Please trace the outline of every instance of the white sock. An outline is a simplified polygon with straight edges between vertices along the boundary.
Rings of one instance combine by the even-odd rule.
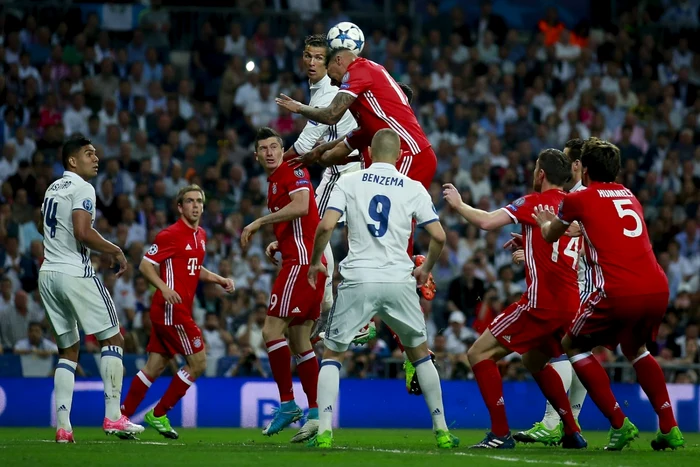
[[[123,350],[121,347],[110,345],[101,348],[100,372],[104,384],[105,404],[105,417],[112,421],[116,421],[121,417],[120,404],[123,379],[123,367],[122,360]]]
[[[57,429],[62,428],[69,432],[72,431],[70,416],[75,379],[75,374],[77,363],[67,359],[60,358],[57,365],[54,376],[54,384],[55,402],[57,414]]]
[[[425,400],[431,413],[433,424],[433,430],[447,430],[444,411],[440,381],[438,372],[433,363],[430,356],[425,357],[425,358],[413,363],[416,370],[417,377]]]
[[[568,360],[552,362],[551,366],[556,370],[560,377],[564,386],[565,391],[568,391],[571,385],[572,379],[572,365]],[[547,429],[551,430],[557,427],[561,420],[560,416],[550,403],[551,402],[547,401],[545,414],[542,421]]]
[[[579,378],[575,372],[573,372],[571,384],[569,392],[569,398],[572,409],[572,413],[575,419],[578,419],[580,413],[584,402],[587,395],[587,389],[583,385]]]
[[[318,380],[318,390],[317,399],[319,411],[319,428],[318,433],[321,434],[327,431],[332,431],[333,407],[338,397],[341,364],[335,360],[329,359],[325,359],[321,362]]]

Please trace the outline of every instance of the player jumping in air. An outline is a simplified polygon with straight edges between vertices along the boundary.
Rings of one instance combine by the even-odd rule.
[[[308,106],[317,107],[324,107],[330,105],[338,92],[338,88],[332,85],[326,70],[327,43],[325,35],[313,35],[306,38],[303,54],[303,61],[309,80],[311,98]],[[331,125],[309,120],[296,141],[284,154],[284,160],[295,158],[309,153],[319,143],[326,143],[343,137],[358,126],[349,110],[344,113],[336,124]],[[315,192],[315,198],[319,213],[322,218],[327,206],[329,198],[334,186],[341,176],[360,170],[360,163],[351,161],[345,164],[331,165],[324,170],[322,179]],[[332,249],[330,243],[324,253],[330,273],[326,280],[322,311],[322,317],[327,315],[333,304],[333,277],[334,265]],[[292,438],[293,443],[305,440]],[[318,330],[323,323],[319,322]],[[340,223],[345,220],[341,218]]]
[[[192,317],[192,307],[199,281],[217,283],[229,293],[234,291],[234,282],[215,274],[203,267],[206,250],[206,231],[199,225],[204,209],[205,197],[203,189],[196,185],[189,185],[180,190],[176,199],[180,218],[177,222],[158,233],[153,243],[140,263],[139,270],[157,290],[153,297],[150,312],[152,328],[149,342],[146,349],[149,355],[146,364],[133,379],[121,409],[124,415],[133,416],[153,382],[158,378],[175,355],[182,355],[187,363],[172,379],[168,389],[154,408],[146,414],[144,420],[166,438],[177,439],[179,434],[171,427],[167,414],[186,393],[198,377],[205,373],[206,367],[205,343],[200,329]]]
[[[373,136],[381,129],[393,129],[400,137],[401,153],[396,164],[399,172],[420,183],[428,190],[435,175],[437,164],[436,156],[410,105],[408,98],[398,83],[392,78],[384,67],[372,61],[357,56],[349,50],[341,48],[330,50],[327,59],[327,72],[331,79],[340,84],[340,89],[329,106],[320,108],[304,105],[284,95],[276,99],[277,103],[294,113],[298,113],[316,122],[332,125],[337,123],[349,108],[361,128],[351,133],[343,140],[336,140],[325,144],[313,151],[308,157],[303,159],[304,164],[316,162],[325,151],[341,144],[336,163],[342,163],[353,149],[363,153],[364,148],[369,147]],[[404,352],[407,389],[411,391],[411,385],[415,372]],[[407,249],[409,257],[413,257],[413,235],[410,235]],[[431,296],[431,286],[423,290],[424,295]],[[397,339],[400,349],[404,351],[403,346]]]
[[[564,435],[561,440],[564,448],[579,449],[587,446],[574,419],[561,378],[548,362],[551,358],[563,354],[560,337],[575,314],[579,304],[576,276],[578,249],[569,250],[568,241],[549,246],[537,232],[538,226],[531,216],[537,206],[543,204],[557,204],[566,195],[561,186],[571,178],[571,163],[561,151],[547,148],[539,154],[534,171],[533,186],[535,192],[517,200],[503,208],[493,212],[478,210],[462,202],[459,192],[451,185],[445,185],[444,195],[447,202],[469,222],[484,230],[498,229],[511,223],[521,223],[525,257],[527,289],[519,301],[511,305],[501,314],[497,316],[469,350],[468,357],[485,403],[491,417],[491,430],[483,440],[473,447],[492,449],[512,449],[516,445],[509,429],[503,397],[502,381],[496,362],[513,351],[523,355],[523,361],[546,397],[557,410],[564,423]]]
[[[325,349],[319,376],[318,399],[321,408],[319,433],[308,445],[323,448],[332,448],[332,426],[333,408],[339,393],[339,373],[345,353],[357,332],[376,314],[389,324],[405,344],[408,357],[413,363],[432,417],[437,444],[441,448],[457,447],[459,440],[449,433],[445,420],[439,377],[428,350],[426,325],[416,292],[416,284],[425,282],[445,243],[445,235],[427,191],[418,183],[399,173],[395,165],[400,153],[400,138],[392,129],[382,129],[375,134],[371,149],[375,162],[369,169],[342,177],[333,192],[325,214],[316,232],[311,266],[308,270],[308,282],[314,286],[322,283],[319,277],[326,273],[322,260],[322,254],[341,215],[345,214],[347,220],[349,249],[348,256],[339,264],[343,280],[339,287],[337,299],[326,326]],[[423,225],[432,237],[427,257],[423,264],[414,270],[414,264],[405,252],[414,220]]]
[[[282,259],[282,268],[273,286],[267,315],[262,331],[269,357],[270,366],[280,394],[281,405],[271,422],[264,428],[263,433],[269,436],[278,433],[292,423],[302,418],[302,411],[294,400],[290,363],[292,352],[296,357],[297,371],[309,404],[307,421],[295,437],[295,441],[312,437],[318,429],[318,410],[316,400],[319,366],[310,338],[315,322],[319,317],[325,288],[312,289],[306,279],[310,263],[310,253],[313,248],[313,235],[320,220],[308,171],[302,168],[294,169],[282,161],[284,152],[281,135],[269,128],[260,128],[256,134],[255,147],[257,159],[268,175],[268,206],[270,213],[254,221],[244,228],[241,237],[241,244],[246,247],[252,235],[265,225],[273,224],[277,240],[267,247],[266,254],[276,265],[275,253],[280,251]],[[285,337],[285,332],[289,338],[289,345]],[[319,274],[319,280],[326,279]]]
[[[119,263],[118,277],[127,269],[127,260],[119,247],[104,239],[93,227],[96,203],[95,190],[87,181],[97,175],[99,160],[91,141],[82,137],[69,139],[62,147],[63,176],[48,187],[42,206],[43,223],[39,227],[44,237],[45,258],[40,270],[38,282],[40,295],[59,348],[59,358],[54,377],[57,430],[55,440],[59,443],[75,443],[70,417],[80,343],[78,322],[87,335],[95,335],[101,346],[100,373],[104,383],[105,413],[103,428],[107,434],[130,436],[143,432],[144,427],[132,423],[119,410],[123,377],[122,359],[124,340],[121,334],[114,302],[91,266],[90,257],[91,249],[107,255]]]
[[[538,209],[535,216],[541,228],[542,237],[548,242],[558,242],[573,221],[579,221],[584,239],[585,254],[592,267],[592,280],[596,290],[581,307],[562,342],[574,369],[595,403],[611,424],[607,450],[621,450],[639,436],[639,431],[624,415],[610,388],[608,375],[590,351],[600,344],[612,349],[620,345],[623,353],[634,366],[638,381],[658,416],[660,429],[651,444],[654,450],[683,447],[685,442],[676,422],[662,371],[658,363],[646,348],[646,342],[653,341],[668,305],[669,291],[667,277],[656,260],[644,221],[643,208],[630,190],[615,182],[621,166],[619,149],[611,143],[591,137],[582,148],[583,182],[588,189],[567,195],[559,205],[557,218],[552,208]],[[552,207],[558,204],[542,202]]]
[[[542,420],[534,424],[532,428],[515,434],[514,439],[519,442],[527,443],[538,442],[547,445],[558,445],[563,435],[563,427],[560,416],[547,400],[545,413]],[[568,395],[573,414],[578,424],[578,417],[587,394],[587,391],[572,368],[567,356],[563,354],[550,362],[561,378]],[[578,238],[568,238],[567,252],[579,251],[578,273],[579,298],[581,303],[586,302],[594,290],[593,284],[590,278],[590,267],[581,249],[581,243]],[[567,141],[563,152],[569,159],[572,165],[572,179],[565,186],[566,191],[571,192],[579,191],[586,188],[581,182],[582,174],[580,157],[583,141],[577,138]],[[520,242],[520,248],[517,254],[522,256],[520,262],[524,262],[524,251]]]

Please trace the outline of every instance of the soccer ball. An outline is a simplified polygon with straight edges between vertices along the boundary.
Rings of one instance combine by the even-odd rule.
[[[341,22],[331,28],[327,35],[327,41],[328,45],[331,49],[346,48],[353,52],[354,54],[359,56],[363,49],[365,42],[365,38],[361,29],[353,23],[349,22]]]

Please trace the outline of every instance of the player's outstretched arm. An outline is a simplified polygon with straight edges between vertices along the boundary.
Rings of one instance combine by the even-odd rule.
[[[214,273],[203,267],[202,266],[200,274],[200,281],[205,282],[214,283],[219,285],[226,290],[227,293],[233,293],[235,290],[235,285],[232,279],[225,278],[219,275]]]
[[[139,270],[149,282],[159,290],[160,290],[165,301],[170,304],[178,304],[182,302],[181,298],[178,293],[168,287],[166,283],[160,278],[158,267],[147,259],[143,258],[139,266]]]
[[[127,261],[121,249],[116,245],[107,240],[96,230],[92,227],[92,217],[90,212],[82,209],[76,209],[72,211],[72,216],[74,235],[75,239],[92,250],[105,254],[112,255],[113,259],[116,259],[120,267],[117,277],[121,276],[126,271],[127,265]]]
[[[354,158],[349,157],[353,150],[343,140],[331,149],[323,153],[319,161],[318,161],[321,166],[327,167],[335,165],[342,165],[351,162],[355,160],[359,161],[360,157]]]
[[[443,187],[443,196],[447,203],[454,209],[464,218],[470,223],[476,226],[480,229],[489,231],[497,229],[512,223],[512,218],[502,209],[491,212],[489,212],[472,207],[463,202],[460,194],[456,188],[451,184],[445,184]]]
[[[309,204],[310,190],[306,189],[302,189],[291,194],[290,195],[291,202],[278,211],[269,214],[257,219],[245,227],[241,235],[241,245],[246,246],[252,236],[264,225],[290,221],[308,214],[309,208]]]
[[[316,230],[310,268],[308,272],[308,279],[311,286],[316,289],[316,281],[319,271],[328,274],[321,261],[324,251],[330,240],[333,231],[341,216],[341,212],[333,208],[329,207],[326,211]]]
[[[328,125],[334,125],[339,122],[352,103],[355,99],[354,95],[344,92],[338,92],[329,106],[321,108],[317,108],[302,104],[283,94],[276,98],[276,103],[294,113],[300,114],[307,118],[316,122]]]
[[[426,258],[422,264],[414,270],[414,275],[419,285],[423,285],[427,280],[429,275],[441,254],[446,242],[446,235],[442,226],[439,221],[437,221],[424,225],[424,229],[428,232],[431,238]]]
[[[569,224],[562,222],[554,213],[553,207],[545,206],[539,206],[534,208],[534,212],[532,216],[540,227],[542,235],[545,241],[552,243],[558,240],[562,236],[564,235],[569,227]]]

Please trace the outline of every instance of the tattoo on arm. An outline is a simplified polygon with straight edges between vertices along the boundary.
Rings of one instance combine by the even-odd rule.
[[[339,92],[328,107],[322,108],[315,108],[308,106],[302,106],[300,113],[307,118],[322,124],[333,125],[339,121],[355,99],[350,93]]]

